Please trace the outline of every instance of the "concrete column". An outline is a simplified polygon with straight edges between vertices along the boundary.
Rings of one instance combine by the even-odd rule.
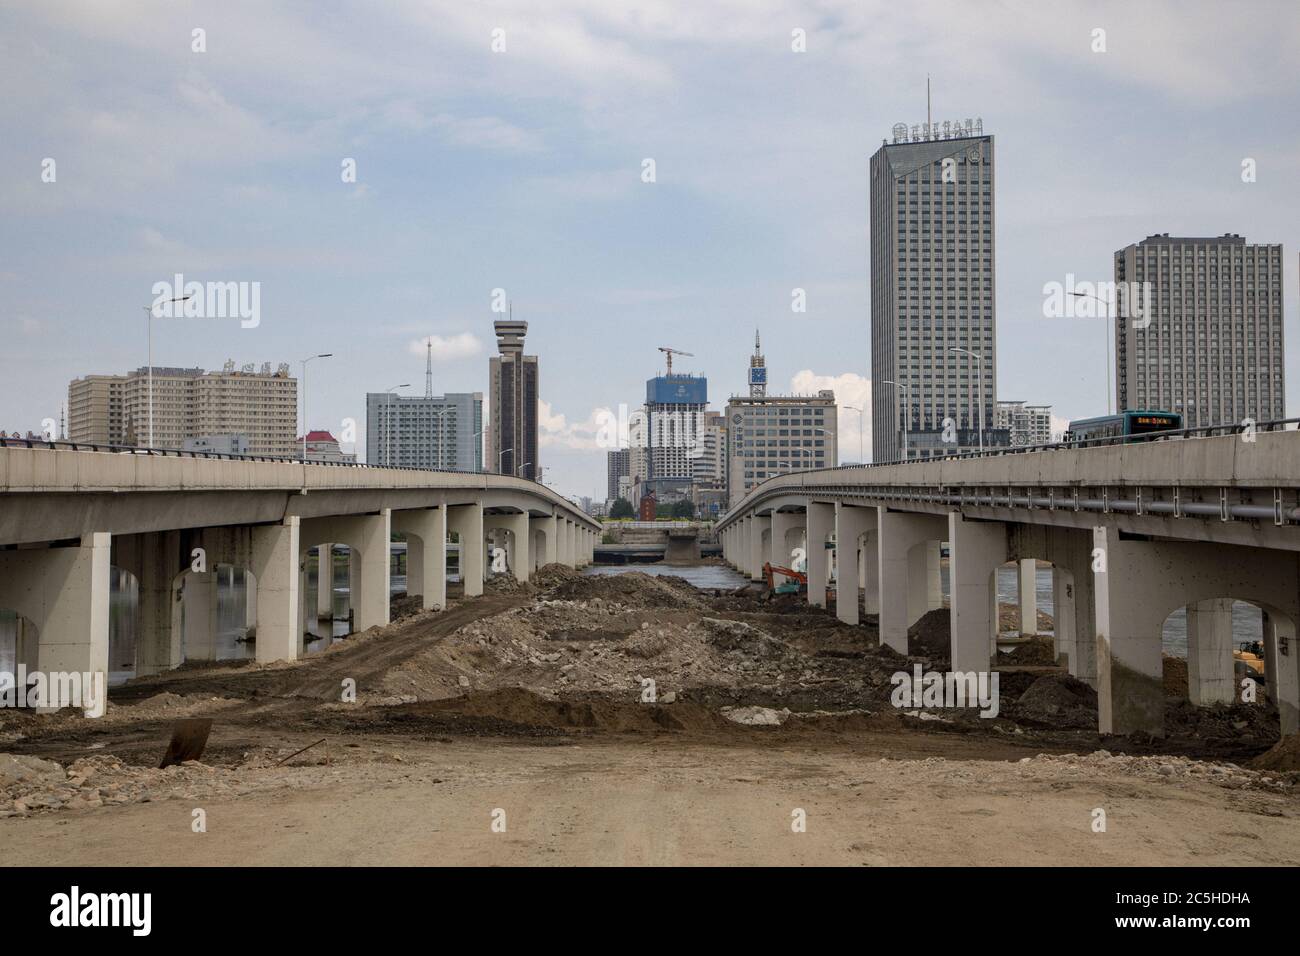
[[[407,593],[421,595],[423,610],[443,610],[446,606],[447,564],[446,560],[447,516],[445,506],[428,509],[396,511],[392,515],[392,531],[407,534]]]
[[[251,568],[258,589],[257,608],[256,658],[259,663],[283,660],[297,660],[302,640],[302,628],[299,618],[299,517],[290,515],[280,524],[254,527],[252,538],[253,546]]]
[[[537,557],[537,563],[539,567],[553,563],[557,560],[556,537],[556,516],[552,515],[531,518],[530,526],[533,530],[542,532],[541,549]]]
[[[1282,736],[1300,733],[1300,648],[1297,644],[1296,625],[1294,621],[1267,613],[1263,614],[1263,636],[1265,668],[1268,695],[1277,705],[1280,717],[1281,731]]]
[[[1075,601],[1075,590],[1073,576],[1067,569],[1055,565],[1052,570],[1054,637],[1053,641],[1056,663],[1072,671],[1073,663],[1076,659],[1075,638],[1076,612]]]
[[[323,543],[318,546],[318,571],[317,582],[316,615],[318,623],[324,620],[332,620],[333,614],[333,543]]]
[[[996,570],[1007,560],[1007,535],[1004,523],[965,520],[958,511],[949,514],[949,528],[951,604],[950,658],[952,670],[958,672],[980,672],[989,670],[991,642],[998,626],[998,612],[996,590]]]
[[[808,602],[814,606],[826,608],[826,591],[830,576],[829,562],[833,552],[825,546],[835,527],[835,507],[833,503],[809,501],[806,514],[808,569]]]
[[[530,549],[531,540],[529,515],[524,512],[505,516],[505,524],[510,532],[510,566],[518,582],[525,583],[530,579],[531,564]]]
[[[451,531],[458,535],[460,548],[459,555],[460,573],[466,597],[483,595],[484,566],[484,542],[482,505],[476,504],[448,506],[448,523]]]
[[[753,515],[748,519],[749,529],[749,546],[748,571],[751,581],[762,581],[764,577],[763,569],[764,561],[762,545],[764,533],[770,531],[772,520],[770,516]]]
[[[743,516],[737,520],[736,530],[736,540],[735,563],[736,570],[743,575],[747,576],[750,562],[749,545],[749,516]]]
[[[361,516],[355,519],[361,526],[358,543],[360,571],[360,594],[353,594],[354,630],[361,632],[375,626],[382,626],[390,623],[391,577],[391,510],[383,509],[376,515]]]
[[[892,511],[881,507],[878,516],[878,560],[880,605],[879,620],[880,642],[903,654],[907,653],[907,629],[916,620],[910,614],[916,607],[909,608],[909,554],[914,548],[928,556],[933,544],[948,537],[948,520],[944,517]],[[930,562],[927,556],[915,573],[928,579]],[[921,592],[926,598],[921,605],[928,603],[928,581]]]
[[[109,606],[111,586],[111,534],[105,533],[82,534],[79,544],[70,547],[28,548],[0,552],[0,605],[11,609],[33,624],[37,635],[34,643],[26,624],[20,625],[19,659],[47,674],[58,673],[101,674],[106,688],[109,671]]]
[[[1038,631],[1037,570],[1037,560],[1032,558],[1025,558],[1018,561],[1018,590],[1020,617],[1020,632],[1025,635],[1036,635]]]
[[[857,625],[859,621],[859,597],[862,586],[862,536],[875,526],[876,509],[847,506],[837,502],[835,509],[837,588],[836,615],[839,620],[850,625]]]
[[[863,595],[863,603],[864,613],[878,616],[880,612],[880,586],[879,563],[878,532],[874,529],[864,534],[860,543],[859,558],[859,580]],[[874,523],[878,514],[878,509],[872,508],[870,520]]]
[[[769,560],[773,565],[794,569],[795,558],[792,552],[796,547],[803,547],[803,541],[791,540],[794,536],[789,533],[795,530],[804,528],[805,515],[795,512],[781,512],[773,510],[770,517],[770,535]]]
[[[921,547],[915,547],[909,552],[908,579],[908,625],[913,624],[929,611],[942,606],[941,555],[941,540],[929,540]]]
[[[1187,607],[1188,677],[1189,700],[1195,705],[1206,706],[1216,703],[1232,703],[1236,695],[1233,654],[1232,599],[1214,599],[1195,603]]]
[[[139,589],[139,613],[135,653],[136,676],[155,674],[178,667],[183,661],[182,630],[177,624],[175,592],[176,579],[182,570],[180,532],[138,534],[140,554],[136,570]]]
[[[217,658],[217,634],[219,626],[219,573],[215,569],[205,572],[189,572],[184,576],[181,591],[182,614],[181,619],[182,645],[182,656],[184,661],[211,661]]]
[[[1104,734],[1130,734],[1142,731],[1158,737],[1163,737],[1164,700],[1160,626],[1147,620],[1148,581],[1175,572],[1171,567],[1162,567],[1139,542],[1121,540],[1115,528],[1094,528],[1094,547],[1098,562],[1094,573],[1098,663],[1099,731]]]

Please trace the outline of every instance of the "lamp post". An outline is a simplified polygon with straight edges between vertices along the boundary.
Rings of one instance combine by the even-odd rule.
[[[882,384],[891,385],[903,392],[903,408],[902,413],[904,440],[903,451],[903,460],[908,461],[910,448],[909,444],[910,432],[909,428],[910,410],[910,401],[908,397],[908,385],[888,380],[882,380]]]
[[[531,466],[532,464],[531,462],[527,462],[515,470],[515,476],[520,478],[520,471],[524,468]]]
[[[972,357],[977,360],[978,387],[979,419],[978,425],[979,447],[980,452],[984,452],[983,431],[984,426],[983,403],[983,392],[982,355],[979,351],[956,347],[950,347],[949,351],[962,353]]]
[[[401,388],[410,387],[409,383],[394,386],[386,390],[388,397],[386,404],[387,415],[386,430],[386,459],[385,463],[386,467],[393,467],[392,458],[392,434],[393,430],[392,411],[392,400],[393,394],[396,390]]]
[[[865,463],[865,450],[863,444],[863,428],[864,408],[850,405],[843,405],[843,409],[856,411],[859,415],[859,456],[862,462]]]
[[[307,363],[314,359],[332,357],[332,353],[321,353],[300,360],[302,369],[303,417],[302,462],[307,461],[307,435],[309,426],[307,392]]]
[[[1106,334],[1105,341],[1106,389],[1106,405],[1107,415],[1111,414],[1112,407],[1111,372],[1111,331],[1108,320],[1104,326]],[[1070,294],[1076,297],[1082,297],[1095,299],[1103,305],[1103,318],[1109,320],[1107,313],[1111,304],[1106,300],[1094,294],[1075,291]]]
[[[154,418],[153,387],[152,338],[152,320],[156,304],[144,307],[147,314],[147,355],[148,359],[147,376],[148,404],[148,447],[154,447],[154,430],[153,426]],[[166,300],[161,304],[168,304],[187,301],[192,295],[187,295]]]

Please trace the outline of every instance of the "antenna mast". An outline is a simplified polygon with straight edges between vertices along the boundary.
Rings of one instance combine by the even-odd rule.
[[[432,335],[426,339],[426,383],[425,398],[429,399],[433,397],[432,387],[432,368],[431,345]]]
[[[931,113],[931,94],[930,75],[927,74],[927,139],[931,139],[932,124]]]

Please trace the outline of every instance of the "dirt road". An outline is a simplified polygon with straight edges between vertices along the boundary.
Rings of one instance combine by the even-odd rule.
[[[607,740],[546,746],[497,740],[422,745],[367,739],[362,748],[379,750],[341,765],[275,770],[280,786],[243,795],[202,793],[145,803],[0,821],[0,844],[7,864],[393,864],[546,864],[1087,865],[1300,864],[1300,837],[1294,797],[1229,790],[1212,782],[1192,782],[1051,763],[927,758],[881,761],[869,735],[848,747],[722,746],[648,740]],[[195,807],[206,811],[206,833],[191,832]],[[1106,810],[1106,833],[1092,832],[1095,809]],[[806,832],[794,832],[795,811],[806,811]],[[505,833],[492,830],[496,810],[504,811]],[[930,735],[930,744],[962,742]]]

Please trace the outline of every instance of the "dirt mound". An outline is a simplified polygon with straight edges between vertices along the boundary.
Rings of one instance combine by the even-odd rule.
[[[454,713],[477,718],[489,718],[529,728],[545,728],[563,730],[596,730],[619,733],[694,732],[715,732],[726,728],[726,721],[719,715],[697,704],[681,701],[669,704],[627,702],[604,698],[553,700],[520,688],[504,688],[493,692],[414,705],[409,708],[412,712],[431,711]]]
[[[559,563],[551,563],[543,566],[533,573],[530,579],[533,584],[540,589],[547,590],[583,577],[582,573],[577,570]]]
[[[1165,697],[1165,730],[1169,736],[1201,738],[1211,740],[1253,741],[1270,742],[1279,738],[1279,720],[1276,710],[1261,703],[1251,704],[1236,702],[1231,705],[1218,704],[1208,707],[1196,707],[1185,697]]]
[[[938,608],[928,612],[908,629],[908,650],[910,655],[948,661],[950,653],[951,613],[948,608]]]
[[[1097,695],[1088,685],[1067,674],[1039,676],[1015,701],[1014,716],[1019,721],[1053,727],[1088,729],[1097,726]]]
[[[1189,694],[1188,667],[1186,659],[1163,656],[1163,685],[1165,694],[1169,696],[1187,698]]]
[[[1056,664],[1056,657],[1052,638],[1040,637],[1031,637],[1024,643],[1005,653],[999,653],[999,659],[1001,663],[1019,666],[1051,666]]]
[[[560,600],[589,601],[599,598],[606,601],[614,601],[628,606],[650,609],[701,609],[707,606],[705,599],[699,591],[681,577],[663,575],[655,576],[636,571],[610,575],[576,576],[558,581],[546,587],[548,597]]]
[[[1269,750],[1250,761],[1249,766],[1253,769],[1263,771],[1292,772],[1300,772],[1300,734],[1293,734],[1283,738]]]
[[[400,591],[390,599],[390,621],[397,621],[423,611],[423,595],[410,595]]]

